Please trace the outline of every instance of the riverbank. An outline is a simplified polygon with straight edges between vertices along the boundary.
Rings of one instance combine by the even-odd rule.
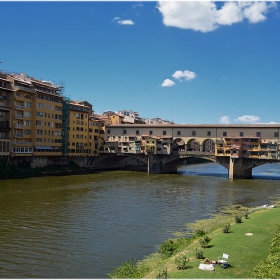
[[[34,177],[51,176],[61,176],[78,175],[89,174],[104,171],[123,170],[130,171],[147,172],[147,167],[140,166],[136,166],[128,165],[124,167],[112,168],[100,168],[82,167],[72,161],[66,165],[50,165],[43,167],[30,168],[30,162],[23,162],[16,165],[7,165],[4,159],[0,159],[0,168],[1,172],[0,175],[0,179],[18,179]],[[187,161],[188,165],[195,164],[199,164],[204,163],[209,161],[202,159],[192,159]]]
[[[263,207],[248,209],[241,206],[234,206],[229,209],[224,209],[221,214],[216,215],[209,219],[201,220],[191,224],[186,224],[186,232],[182,233],[175,233],[179,236],[169,243],[169,250],[176,240],[189,240],[176,249],[170,257],[162,254],[163,250],[159,250],[155,253],[134,265],[144,274],[140,278],[195,278],[199,279],[206,278],[220,278],[224,279],[237,278],[252,278],[252,274],[254,270],[260,262],[268,257],[272,238],[277,231],[279,224],[277,225],[280,212],[280,202],[274,202],[277,208],[263,208]],[[216,260],[224,253],[228,254],[230,267],[223,269],[222,266],[216,265],[214,271],[206,271],[199,269],[200,262],[206,257],[212,260]],[[182,260],[184,255],[189,259],[186,269],[178,269],[178,260]],[[205,236],[209,237],[210,241],[205,248],[201,248],[200,242]],[[226,225],[230,225],[228,233],[224,233],[222,229]],[[197,258],[197,251],[204,253],[202,259]],[[190,236],[191,229],[193,238],[189,239],[181,236]],[[113,278],[119,278],[113,272],[110,276]],[[242,222],[236,222],[236,217],[240,217]],[[244,213],[248,215],[246,219]],[[117,272],[118,268],[113,271]],[[129,278],[133,278],[131,274]],[[168,240],[165,244],[167,246]],[[164,247],[162,243],[161,248]]]

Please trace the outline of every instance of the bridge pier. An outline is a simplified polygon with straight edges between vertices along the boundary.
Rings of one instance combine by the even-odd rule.
[[[234,158],[219,156],[215,158],[217,158],[217,162],[228,169],[228,177],[231,179],[242,179],[251,178],[252,176],[252,170],[253,168],[266,163],[269,161],[260,159],[242,158]]]
[[[161,174],[176,173],[177,171],[177,165],[175,164],[166,164],[165,159],[166,161],[166,155],[162,155],[148,154],[147,157],[147,172],[153,174]]]
[[[252,169],[253,167],[246,161],[244,162],[242,158],[229,158],[229,165],[228,172],[228,176],[230,179],[245,178],[251,178],[252,176]]]

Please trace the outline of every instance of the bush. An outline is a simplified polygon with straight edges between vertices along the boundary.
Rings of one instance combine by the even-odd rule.
[[[230,228],[230,223],[228,223],[224,225],[222,229],[223,233],[229,233],[230,231],[229,232]]]
[[[198,251],[196,247],[196,258],[199,259],[204,259],[204,252],[201,250]]]
[[[161,245],[159,251],[158,249],[158,253],[165,255],[167,257],[173,256],[172,255],[176,249],[176,246],[173,240],[171,239],[169,239],[162,244]]]
[[[242,216],[236,214],[235,217],[235,222],[238,223],[242,223]]]
[[[187,268],[188,267],[187,265],[189,261],[189,258],[183,253],[182,253],[177,257],[175,259],[175,264],[177,265],[177,269],[180,270],[182,269],[183,270]]]
[[[194,237],[201,237],[207,234],[207,232],[202,229],[196,229],[194,235]]]
[[[158,251],[158,253],[164,255],[165,257],[169,257],[171,256],[182,247],[190,242],[190,239],[189,239],[185,237],[180,237],[182,238],[170,239],[169,239],[162,244],[161,245]]]
[[[246,219],[250,218],[249,217],[249,211],[247,209],[244,213],[245,220]]]
[[[158,273],[156,277],[158,279],[166,279],[170,278],[170,277],[167,272],[167,269],[163,270],[163,271]]]
[[[206,235],[202,237],[199,241],[202,248],[207,248],[208,247],[208,243],[212,240],[211,239],[208,235]]]
[[[137,279],[142,278],[149,272],[149,268],[146,266],[141,266],[136,264],[138,263],[134,260],[129,260],[121,265],[120,267],[114,268],[113,273],[110,273],[107,275],[111,278],[139,278]]]

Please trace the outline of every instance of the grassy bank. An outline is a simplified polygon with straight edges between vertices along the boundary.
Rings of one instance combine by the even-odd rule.
[[[247,219],[244,215],[248,209],[240,206],[235,206],[230,209],[226,209],[223,213],[215,216],[211,219],[202,220],[185,226],[188,230],[192,229],[192,237],[188,238],[184,236],[170,240],[161,245],[158,251],[142,261],[136,263],[128,262],[118,268],[114,269],[113,273],[108,275],[112,278],[181,278],[221,278],[225,279],[234,278],[249,278],[253,277],[253,272],[261,262],[264,263],[271,253],[270,249],[271,243],[276,234],[280,229],[280,203],[276,203],[277,208],[267,209],[266,208],[253,211],[249,211]],[[224,253],[228,254],[230,267],[224,270],[221,266],[215,266],[215,271],[203,271],[198,268],[202,260],[197,258],[197,251],[201,251],[203,256],[213,260],[217,260]],[[186,264],[187,269],[178,269],[178,263],[182,264],[183,254],[190,260]],[[207,236],[210,241],[203,249],[201,246],[201,240]],[[225,225],[229,225],[229,233],[224,233]],[[133,276],[133,271],[137,271],[136,277]],[[251,232],[252,236],[244,235]],[[239,217],[241,217],[241,222],[237,222]],[[182,234],[190,236],[187,232]],[[279,239],[273,243],[280,242]],[[276,258],[279,262],[277,255]]]

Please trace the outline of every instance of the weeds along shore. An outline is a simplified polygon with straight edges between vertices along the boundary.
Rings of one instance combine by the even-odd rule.
[[[129,260],[109,273],[107,277],[114,278],[157,278],[161,279],[168,278],[198,278],[196,279],[215,278],[229,279],[236,278],[280,278],[280,198],[275,198],[272,203],[275,207],[264,207],[264,206],[249,208],[240,205],[236,205],[220,210],[218,214],[214,214],[209,218],[195,221],[194,223],[187,223],[185,232],[178,232],[174,233],[174,237],[167,240],[160,246],[158,250],[141,261]],[[199,269],[199,265],[206,257],[212,260],[216,260],[223,255],[224,252],[229,255],[228,263],[229,267],[225,269],[220,265],[214,266],[215,271],[204,271]],[[271,266],[273,262],[275,264],[273,268]]]

